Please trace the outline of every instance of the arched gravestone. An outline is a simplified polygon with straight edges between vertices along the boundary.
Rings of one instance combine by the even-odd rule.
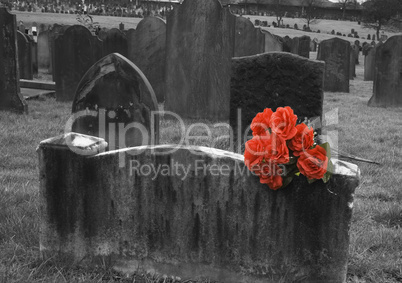
[[[283,48],[282,43],[278,38],[267,31],[262,29],[261,31],[262,31],[265,37],[264,50],[264,52],[283,51]]]
[[[376,47],[375,56],[375,66],[374,85],[373,94],[368,103],[369,106],[384,106],[386,107],[391,106],[398,107],[402,106],[402,35],[397,35],[391,37],[384,43]]]
[[[49,47],[51,59],[50,63],[49,72],[53,74],[52,75],[53,81],[55,81],[55,66],[54,68],[55,62],[55,40],[58,36],[63,34],[64,32],[69,26],[63,26],[58,24],[54,24],[49,30]]]
[[[108,28],[107,30],[107,28],[103,28],[99,31],[97,36],[98,36],[100,40],[104,41],[107,37]]]
[[[291,53],[299,55],[306,58],[309,58],[310,46],[311,38],[308,36],[304,36],[298,37],[293,38],[291,44]]]
[[[118,53],[126,57],[128,56],[128,48],[126,35],[120,30],[116,28],[111,28],[113,29],[108,30],[106,36],[106,37],[103,41],[103,56],[105,56],[112,53]]]
[[[350,46],[350,62],[349,79],[353,81],[356,76],[356,54],[354,50],[353,46]]]
[[[324,91],[339,92],[349,92],[349,83],[350,61],[350,42],[339,38],[333,38],[328,40],[324,40],[320,43],[317,55],[317,60],[325,61]]]
[[[292,52],[292,39],[288,36],[286,36],[282,38],[283,40],[282,44],[283,48],[283,51],[286,52]]]
[[[41,69],[46,69],[47,72],[50,67],[51,61],[51,56],[49,42],[49,31],[47,30],[39,33],[37,41],[38,47],[38,68]]]
[[[18,55],[18,65],[21,79],[25,79],[32,80],[33,78],[32,54],[32,48],[30,40],[29,41],[28,36],[19,31],[17,31],[17,35]]]
[[[253,55],[257,54],[264,53],[265,37],[260,28],[255,28],[252,22],[248,19],[241,16],[236,17],[235,34],[235,44],[234,57],[239,57]]]
[[[236,146],[244,144],[244,133],[250,125],[252,120],[257,113],[261,112],[266,108],[271,108],[274,112],[277,107],[291,106],[301,122],[305,117],[310,118],[321,117],[323,112],[323,86],[324,66],[323,62],[313,61],[294,54],[282,52],[271,52],[258,55],[240,58],[233,58],[232,63],[231,93],[230,110],[230,125],[233,129],[234,139]],[[241,108],[241,117],[238,117],[238,112]],[[240,130],[241,137],[238,136]]]
[[[20,92],[19,81],[17,40],[17,31],[16,16],[8,12],[6,8],[0,6],[0,54],[2,54],[0,57],[0,110],[8,110],[22,113],[27,111],[27,105]]]
[[[230,89],[230,73],[231,59],[234,54],[235,16],[230,13],[229,9],[224,9],[218,0],[208,0],[198,1],[186,0],[169,13],[167,20],[167,53],[165,109],[174,112],[184,118],[204,118],[212,120],[227,120],[229,113]]]
[[[158,17],[149,16],[141,20],[137,26],[136,30],[131,29],[127,32],[128,50],[128,58],[138,66],[148,79],[154,90],[158,102],[163,102],[165,99],[165,90],[166,92],[165,81],[166,55],[166,25],[165,21]]]
[[[73,100],[76,88],[82,77],[85,73],[95,62],[101,58],[100,54],[102,48],[101,41],[97,40],[86,27],[79,25],[75,25],[66,29],[64,33],[56,38],[55,43],[55,65],[56,99],[59,101],[69,101]]]
[[[158,145],[159,139],[159,120],[157,115],[152,115],[152,111],[157,111],[158,107],[156,97],[150,84],[145,76],[138,67],[126,58],[121,55],[116,53],[111,53],[97,62],[88,70],[79,83],[73,103],[72,113],[92,111],[93,115],[87,115],[77,119],[72,127],[71,131],[104,138],[109,143],[109,150],[153,143]],[[143,142],[143,137],[140,127],[127,128],[126,133],[123,128],[134,122],[141,124],[146,131],[148,142]],[[113,124],[114,130],[110,128]]]

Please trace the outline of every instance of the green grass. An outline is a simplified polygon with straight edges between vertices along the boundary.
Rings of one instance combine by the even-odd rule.
[[[400,204],[402,200],[401,182],[402,156],[402,108],[368,108],[367,103],[372,93],[372,82],[364,82],[362,64],[357,67],[357,78],[351,82],[351,93],[325,93],[324,110],[339,109],[339,122],[336,127],[339,132],[339,146],[342,151],[381,163],[381,165],[359,163],[362,175],[361,184],[356,190],[354,208],[350,234],[350,249],[348,273],[348,282],[402,282],[402,208]],[[156,282],[175,282],[172,280],[139,271],[137,275],[127,278],[112,271],[108,263],[99,263],[96,267],[79,268],[51,259],[44,262],[39,256],[39,240],[38,163],[36,148],[41,140],[61,134],[70,112],[71,107],[70,103],[59,103],[51,99],[41,101],[29,101],[29,115],[20,115],[0,111],[0,282]],[[180,127],[171,121],[161,120],[161,143],[177,143]],[[216,145],[220,148],[228,148],[227,140],[222,139]],[[207,131],[197,128],[191,134],[204,135]],[[211,136],[218,137],[224,132],[220,129],[215,129]],[[194,141],[190,144],[209,145],[204,141]],[[193,121],[186,121],[186,130]]]

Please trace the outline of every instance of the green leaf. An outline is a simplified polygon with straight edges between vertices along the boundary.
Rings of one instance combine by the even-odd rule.
[[[319,145],[322,147],[326,150],[327,156],[329,161],[331,158],[331,152],[330,145],[327,141],[326,143]]]
[[[324,183],[327,183],[330,179],[333,173],[334,169],[333,163],[332,163],[330,159],[328,162],[327,171],[324,175],[322,179]]]
[[[285,188],[287,186],[292,182],[294,175],[290,175],[290,176],[283,177],[283,184],[281,188]]]
[[[318,180],[316,179],[311,179],[307,178],[308,183],[311,184],[315,182],[316,181]]]
[[[293,175],[298,176],[300,176],[301,173],[299,172],[297,172]]]

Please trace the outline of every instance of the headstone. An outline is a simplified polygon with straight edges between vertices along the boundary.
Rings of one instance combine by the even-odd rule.
[[[137,26],[136,30],[131,29],[127,32],[128,50],[128,57],[145,75],[153,87],[158,102],[163,102],[165,99],[166,84],[165,83],[166,53],[166,25],[165,21],[158,17],[149,16],[141,20]]]
[[[16,16],[9,13],[5,7],[0,7],[0,54],[2,54],[0,57],[0,110],[4,110],[13,111],[21,113],[27,112],[27,105],[20,92],[18,64],[17,31]]]
[[[255,22],[255,26],[260,26],[260,20],[257,20],[256,18]]]
[[[359,41],[355,41],[355,44],[352,45],[352,51],[354,52],[355,58],[355,64],[359,64],[360,48],[360,43]]]
[[[377,50],[370,45],[367,45],[370,47],[365,50],[366,53],[364,63],[364,81],[373,81],[375,72],[374,73],[375,54],[375,50]]]
[[[263,53],[264,51],[265,39],[265,35],[262,33],[260,28],[255,28],[251,21],[243,17],[236,17],[235,44],[234,57],[240,57],[253,55]]]
[[[319,60],[325,61],[324,91],[339,92],[349,92],[349,81],[350,59],[350,42],[339,38],[331,38],[333,39],[325,40],[321,41],[318,51],[317,58]]]
[[[112,53],[118,53],[126,57],[128,56],[128,48],[126,35],[120,30],[115,28],[108,30],[107,33],[106,37],[103,41],[103,56],[105,56]]]
[[[18,27],[18,30],[24,34],[25,34],[25,26],[21,20]]]
[[[64,33],[55,39],[55,65],[56,99],[59,101],[72,101],[74,97],[75,91],[78,84],[85,72],[97,61],[102,57],[101,54],[102,47],[101,42],[96,39],[86,27],[79,25],[75,25],[66,29]]]
[[[367,39],[370,40],[371,40],[371,36],[372,35],[368,34]]]
[[[311,60],[292,54],[280,52],[271,52],[254,56],[232,59],[232,66],[231,92],[230,111],[230,125],[233,129],[236,145],[245,143],[244,134],[257,112],[261,112],[266,108],[270,108],[274,110],[278,107],[290,106],[302,121],[305,117],[310,118],[317,117],[321,117],[323,112],[323,87],[324,63]],[[239,118],[238,109],[242,110]]]
[[[376,40],[376,36],[377,35],[373,34],[372,39],[374,42]]]
[[[28,36],[28,38],[31,44],[31,51],[33,75],[36,76],[38,75],[38,50],[37,43],[34,39],[33,36]]]
[[[103,41],[107,38],[107,34],[108,30],[107,28],[101,28],[103,29],[99,30],[98,35],[99,39]]]
[[[350,58],[349,65],[350,69],[349,72],[349,78],[350,80],[354,80],[354,77],[356,77],[356,52],[355,54],[353,46],[350,46]]]
[[[106,145],[102,139],[70,133],[46,140],[39,145],[40,207],[40,253],[45,258],[61,257],[76,262],[88,263],[100,257],[116,259],[113,269],[133,273],[138,270],[160,274],[180,276],[183,282],[198,281],[207,276],[214,282],[254,282],[289,282],[346,282],[348,258],[349,238],[354,192],[359,183],[360,170],[355,164],[334,160],[334,172],[328,184],[318,181],[311,184],[302,176],[296,177],[288,187],[275,191],[260,183],[258,177],[248,173],[241,155],[205,147],[179,147],[164,145],[146,148],[140,147],[97,154]],[[166,173],[146,174],[149,168],[161,168]],[[188,169],[186,176],[182,170],[174,171],[175,165]],[[120,168],[121,155],[127,155]],[[84,152],[80,156],[72,151]],[[88,150],[82,150],[83,145],[87,145]],[[207,169],[196,168],[198,164]]]
[[[121,22],[119,25],[119,30],[123,31],[124,29],[124,24]]]
[[[32,80],[33,78],[32,56],[32,48],[31,43],[28,39],[28,36],[19,31],[17,31],[17,35],[18,57],[18,64],[19,68],[20,76],[21,79],[25,79]]]
[[[285,36],[284,38],[283,36],[283,51],[286,52],[292,52],[292,43],[293,43],[291,38],[289,36]]]
[[[54,68],[55,62],[55,39],[59,36],[63,34],[64,32],[68,27],[69,26],[64,26],[57,24],[55,24],[49,28],[49,32],[48,36],[49,40],[49,47],[51,59],[50,63],[49,72],[53,74],[52,75],[53,81],[55,81],[55,72]]]
[[[231,59],[234,54],[235,18],[227,8],[224,9],[218,0],[193,1],[185,0],[181,5],[176,7],[167,17],[167,56],[165,109],[174,112],[184,118],[207,118],[211,120],[227,120],[229,113],[230,87],[230,71]]]
[[[157,101],[151,85],[139,68],[126,58],[115,52],[104,57],[90,68],[78,85],[73,104],[73,114],[90,111],[94,112],[94,114],[80,117],[74,123],[71,131],[104,138],[108,142],[110,150],[148,144],[152,141],[154,145],[159,143],[159,120],[157,115],[153,115],[151,111],[158,111],[158,106]],[[142,126],[130,127],[130,123],[137,123]],[[143,143],[144,138],[149,142]]]
[[[291,51],[291,53],[299,55],[306,58],[309,58],[310,46],[311,38],[308,36],[304,36],[292,38]]]
[[[279,38],[275,36],[269,32],[265,30],[261,30],[263,33],[265,37],[264,52],[281,51],[283,51],[282,43],[277,39]]]
[[[373,95],[368,103],[369,106],[402,107],[402,35],[396,35],[391,37],[384,43],[376,47],[375,56],[375,67],[374,84]]]
[[[50,67],[51,62],[51,58],[49,42],[49,31],[47,30],[39,33],[38,38],[37,47],[38,45],[38,68],[41,69],[46,69],[46,71],[48,71]]]

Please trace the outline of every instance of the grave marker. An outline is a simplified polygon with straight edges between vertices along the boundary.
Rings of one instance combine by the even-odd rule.
[[[19,81],[17,39],[17,31],[16,16],[9,13],[5,7],[0,7],[0,54],[3,54],[0,57],[0,110],[5,110],[14,111],[22,113],[27,112],[27,105],[20,92]]]
[[[299,55],[306,58],[309,58],[310,46],[311,38],[308,36],[303,36],[299,37],[296,37],[291,40],[291,53]]]
[[[368,102],[368,106],[402,107],[402,35],[396,35],[391,37],[384,43],[376,47],[375,56],[375,65],[374,84],[373,95]]]
[[[205,118],[213,120],[227,120],[229,113],[230,87],[230,69],[231,59],[234,54],[235,16],[230,13],[229,9],[224,9],[218,0],[193,1],[186,0],[169,13],[167,20],[167,37],[166,98],[165,109],[174,112],[184,118]]]
[[[145,75],[153,87],[158,102],[163,102],[165,99],[166,84],[165,83],[166,53],[166,24],[164,20],[158,17],[149,16],[141,20],[137,26],[136,30],[130,29],[127,33],[128,53],[128,57]]]
[[[96,39],[86,27],[79,25],[75,25],[66,29],[64,33],[55,39],[55,65],[56,99],[59,101],[72,101],[74,97],[75,91],[78,84],[85,73],[95,62],[101,58],[101,53],[102,47],[101,42]]]
[[[374,80],[375,68],[375,55],[376,49],[370,45],[368,45],[368,47],[365,52],[366,52],[364,63],[364,81],[372,81]]]
[[[113,29],[108,30],[105,38],[103,41],[103,56],[105,56],[112,53],[118,53],[126,57],[128,56],[128,51],[127,38],[125,34],[120,30],[116,28],[111,28]]]
[[[273,35],[269,32],[265,30],[261,30],[263,33],[265,37],[264,52],[281,51],[283,50],[282,44],[278,39],[277,37]]]
[[[51,58],[49,42],[49,31],[47,30],[39,33],[38,38],[38,43],[37,41],[38,47],[38,68],[41,69],[45,69],[48,71],[50,67],[51,62]]]
[[[241,17],[236,17],[235,32],[235,44],[234,57],[248,56],[257,54],[264,53],[265,37],[260,28],[255,28],[250,20],[240,16]]]
[[[350,62],[350,42],[339,38],[333,38],[328,40],[324,40],[320,43],[317,55],[317,59],[325,62],[324,90],[325,91],[338,92],[349,92],[349,84]]]
[[[211,281],[227,283],[252,282],[326,282],[341,283],[346,281],[348,257],[349,234],[354,192],[359,183],[360,170],[357,166],[350,163],[334,160],[334,174],[326,185],[320,180],[310,185],[303,176],[296,177],[288,187],[275,191],[260,183],[258,177],[249,174],[243,162],[243,156],[229,152],[205,147],[177,147],[166,145],[151,147],[139,147],[97,154],[107,145],[102,139],[70,133],[43,141],[39,144],[40,208],[40,252],[46,258],[60,255],[72,261],[85,263],[100,257],[106,260],[116,259],[114,268],[126,272],[143,271],[178,276],[184,281],[198,280],[202,277],[209,277]],[[174,171],[175,164],[189,169],[186,176],[182,171],[160,174],[145,174],[145,167]],[[85,152],[89,157],[76,154],[71,150]],[[120,164],[121,155],[126,155],[124,163]],[[197,164],[207,169],[197,169]]]
[[[232,61],[231,97],[230,106],[230,124],[233,130],[235,145],[240,141],[241,146],[245,143],[244,134],[257,112],[261,112],[266,108],[272,108],[273,112],[278,107],[290,106],[302,121],[304,117],[311,118],[322,116],[323,108],[323,88],[324,64],[321,62],[310,60],[289,53],[273,52],[247,57],[235,58]],[[238,117],[238,109],[241,109],[241,117]]]
[[[73,104],[72,114],[82,111],[93,111],[94,115],[90,116],[88,115],[75,121],[71,131],[104,138],[113,147],[111,149],[130,147],[140,145],[148,144],[152,141],[153,144],[159,144],[159,120],[157,115],[152,115],[152,111],[158,111],[158,106],[157,101],[151,85],[139,68],[126,58],[115,52],[104,57],[90,68],[83,77],[78,85]],[[148,134],[145,138],[138,127],[127,128],[127,131],[119,127],[127,127],[131,123],[138,123],[142,125]],[[146,138],[148,142],[141,142]],[[112,123],[115,131],[111,127]]]
[[[32,48],[30,40],[29,41],[28,36],[19,31],[17,31],[17,35],[18,57],[18,64],[19,68],[20,76],[21,79],[25,79],[32,80],[33,78],[32,54]]]

